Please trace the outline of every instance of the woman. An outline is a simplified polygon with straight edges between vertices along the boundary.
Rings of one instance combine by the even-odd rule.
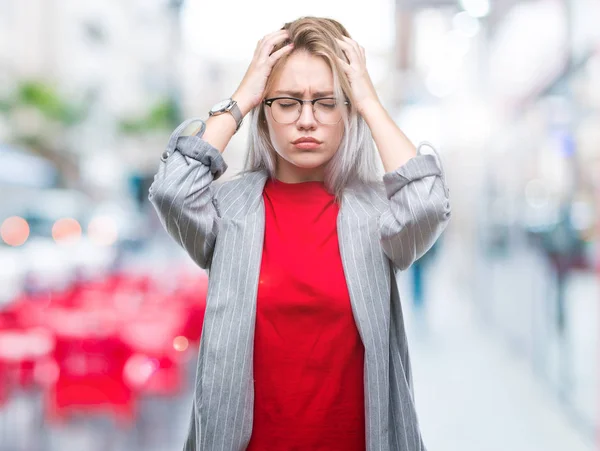
[[[415,149],[382,107],[366,69],[364,49],[354,42],[341,24],[331,19],[301,18],[262,38],[247,72],[232,98],[212,108],[209,119],[190,137],[183,133],[190,121],[183,123],[171,136],[149,196],[168,232],[209,275],[209,288],[198,363],[191,423],[185,450],[398,450],[409,451],[424,450],[413,401],[409,357],[394,269],[404,270],[429,249],[444,229],[451,214],[440,161]],[[228,168],[220,155],[248,112],[250,116],[250,142],[242,176],[217,186],[211,183]],[[377,165],[377,150],[386,173],[382,176]]]

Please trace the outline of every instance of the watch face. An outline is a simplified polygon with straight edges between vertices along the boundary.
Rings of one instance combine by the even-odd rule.
[[[223,110],[230,104],[230,99],[226,99],[226,100],[221,101],[216,104],[212,107],[211,111],[216,112]]]

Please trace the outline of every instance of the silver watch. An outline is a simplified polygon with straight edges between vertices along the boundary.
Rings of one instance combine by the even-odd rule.
[[[235,131],[237,132],[241,125],[243,120],[243,116],[236,101],[230,98],[228,98],[219,102],[212,107],[209,112],[209,116],[216,116],[227,112],[231,114],[234,118],[236,122],[237,126]]]

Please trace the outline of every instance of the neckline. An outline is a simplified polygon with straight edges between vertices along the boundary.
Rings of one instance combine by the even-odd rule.
[[[300,194],[323,193],[329,194],[323,181],[308,181],[295,183],[285,182],[275,178],[274,179],[268,178],[266,186],[269,190],[269,191],[282,192],[293,194]]]
[[[276,178],[271,179],[271,181],[275,184],[280,184],[286,186],[302,185],[307,184],[317,184],[324,185],[324,181],[313,181],[293,182],[287,182],[280,180]]]

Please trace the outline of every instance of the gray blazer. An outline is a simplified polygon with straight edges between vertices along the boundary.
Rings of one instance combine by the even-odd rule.
[[[207,303],[199,354],[189,435],[184,450],[189,451],[244,451],[251,437],[253,409],[253,339],[258,281],[260,269],[265,221],[262,193],[267,176],[266,172],[252,172],[221,184],[212,184],[228,168],[220,152],[198,136],[184,136],[182,132],[194,118],[185,122],[173,132],[149,191],[149,198],[170,236],[181,245],[198,265],[209,272]],[[401,167],[383,176],[383,184],[355,185],[344,191],[337,221],[340,251],[355,320],[365,349],[365,396],[367,451],[425,451],[414,404],[410,363],[401,305],[394,275],[394,269],[404,270],[429,249],[445,228],[450,218],[448,192],[439,157],[422,153],[420,144],[418,154]]]

